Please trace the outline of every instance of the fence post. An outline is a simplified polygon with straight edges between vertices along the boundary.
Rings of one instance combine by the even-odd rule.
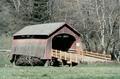
[[[53,56],[53,50],[51,48],[51,56]]]
[[[60,52],[60,60],[61,58],[61,50]]]
[[[82,60],[83,58],[83,50],[82,52]],[[86,54],[86,51],[85,52]]]
[[[76,53],[75,57],[76,55],[76,62],[78,62],[77,55]]]
[[[56,58],[57,56],[57,50],[55,51],[56,53]]]
[[[71,52],[70,54],[70,63],[71,61]]]
[[[65,55],[65,60],[67,60],[66,56],[66,52]]]

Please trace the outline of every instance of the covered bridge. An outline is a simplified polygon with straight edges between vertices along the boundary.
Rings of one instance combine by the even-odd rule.
[[[66,23],[64,22],[59,22],[57,23],[50,23],[34,25],[27,26],[22,29],[13,35],[13,40],[12,51],[12,55],[23,55],[37,57],[41,59],[50,59],[52,58],[51,54],[51,50],[57,50],[64,51],[68,52],[72,50],[76,50],[76,54],[78,50],[82,50],[82,45],[80,35],[75,29]]]

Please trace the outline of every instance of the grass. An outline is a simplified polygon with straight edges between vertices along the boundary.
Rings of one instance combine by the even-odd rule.
[[[0,36],[0,50],[4,50],[4,49],[8,50],[11,49],[12,43],[12,37],[10,36]],[[10,65],[11,63],[9,61],[10,57],[9,56],[10,54],[6,52],[0,52],[0,67],[2,67],[6,65]]]
[[[1,67],[0,70],[0,79],[120,79],[120,68],[119,66],[115,67],[117,66],[96,66],[98,67],[92,66],[94,67],[90,66],[83,66],[79,67]]]
[[[42,67],[40,66],[32,67],[28,66],[28,67],[23,66],[25,67],[16,66],[12,65],[9,61],[8,53],[4,53],[6,52],[0,54],[0,79],[120,79],[120,64],[81,64],[75,67]]]
[[[10,54],[6,52],[0,52],[0,67],[4,67],[6,65],[11,65],[10,60],[9,62],[10,58],[10,56],[9,58]]]

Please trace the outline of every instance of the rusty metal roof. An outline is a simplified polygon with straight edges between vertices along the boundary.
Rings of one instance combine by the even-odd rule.
[[[52,23],[40,24],[27,26],[22,29],[13,35],[13,36],[24,35],[49,35],[57,29],[64,25],[66,23],[64,22],[58,22],[56,23]]]

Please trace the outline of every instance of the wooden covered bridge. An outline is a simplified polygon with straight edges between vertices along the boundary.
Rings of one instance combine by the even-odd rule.
[[[16,63],[17,62],[19,61],[21,55],[32,57],[36,57],[46,62],[52,62],[57,59],[71,63],[73,62],[75,63],[79,63],[80,60],[83,55],[87,55],[90,53],[83,54],[86,52],[81,52],[79,51],[83,51],[81,39],[80,34],[72,27],[66,23],[64,22],[60,22],[58,23],[51,23],[43,24],[33,25],[27,26],[22,29],[13,35],[12,53],[12,57],[11,61]]]

